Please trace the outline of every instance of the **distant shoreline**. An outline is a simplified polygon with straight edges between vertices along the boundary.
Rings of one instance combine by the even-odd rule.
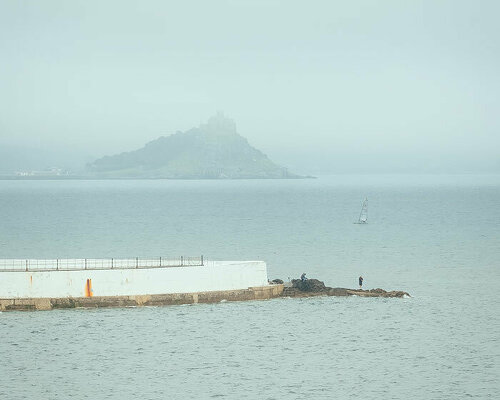
[[[19,180],[23,181],[32,180],[102,180],[173,180],[178,181],[183,180],[196,181],[194,180],[213,181],[224,181],[247,180],[291,180],[314,179],[318,178],[314,176],[304,176],[282,177],[257,177],[235,178],[217,178],[201,177],[185,178],[139,177],[105,177],[87,176],[81,175],[83,176],[0,176],[0,180]]]

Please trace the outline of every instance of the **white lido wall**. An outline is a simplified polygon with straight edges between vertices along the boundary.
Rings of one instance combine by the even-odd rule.
[[[262,261],[212,261],[202,266],[132,269],[60,271],[50,271],[38,272],[32,271],[0,272],[0,298],[6,299],[17,298],[49,298],[84,297],[87,279],[91,279],[93,292],[93,296],[112,296],[185,293],[242,289],[255,286],[263,286],[268,284],[266,263]]]

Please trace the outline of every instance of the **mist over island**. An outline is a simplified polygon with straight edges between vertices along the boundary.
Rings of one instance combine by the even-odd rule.
[[[63,6],[56,0],[48,2],[1,2],[0,7],[0,31],[7,40],[1,41],[0,90],[0,178],[33,177],[141,177],[158,176],[222,178],[354,174],[500,174],[500,120],[497,115],[500,107],[499,52],[498,16],[500,3],[487,0],[481,8],[472,2],[429,2],[428,9],[417,2],[321,2],[313,7],[302,2],[253,1],[177,3],[137,9],[124,2],[104,2],[97,13],[91,1]],[[215,110],[223,110],[237,122],[238,134],[269,158],[245,148],[244,139],[226,135],[218,148],[208,136],[196,135]]]
[[[0,1],[0,305],[2,372],[0,376],[0,400],[95,398],[239,399],[252,398],[296,400],[363,399],[494,399],[500,392],[500,292],[497,286],[500,276],[500,76],[500,0],[393,0],[315,1],[257,0],[181,1],[85,0],[5,1]]]
[[[86,173],[92,177],[107,178],[187,179],[291,179],[304,177],[290,172],[287,168],[277,165],[263,153],[250,145],[246,139],[238,134],[233,120],[219,112],[205,123],[184,132],[178,132],[169,136],[163,136],[146,144],[143,148],[137,150],[100,158],[91,163],[87,164]]]

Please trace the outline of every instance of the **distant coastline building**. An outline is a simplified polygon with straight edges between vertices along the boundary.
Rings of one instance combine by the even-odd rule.
[[[39,171],[34,170],[28,171],[16,171],[15,175],[21,177],[41,177],[60,176],[69,175],[69,172],[60,168],[54,167],[52,167],[45,170]]]

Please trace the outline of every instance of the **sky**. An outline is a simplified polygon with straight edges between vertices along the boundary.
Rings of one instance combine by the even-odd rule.
[[[500,172],[500,76],[500,1],[395,0],[307,1],[248,0],[236,1],[187,1],[0,0],[0,171],[2,159],[33,161],[35,152],[43,162],[74,168],[103,155],[138,149],[151,140],[199,125],[220,110],[236,121],[238,132],[275,161],[301,173],[425,173]]]

